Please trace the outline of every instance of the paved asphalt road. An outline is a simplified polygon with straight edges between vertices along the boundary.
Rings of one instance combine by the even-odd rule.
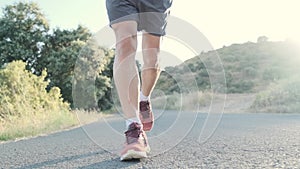
[[[127,162],[120,162],[118,156],[109,152],[117,152],[120,148],[124,140],[120,133],[124,128],[124,123],[120,121],[119,117],[110,118],[108,121],[112,127],[108,129],[103,121],[91,124],[83,127],[39,137],[19,141],[0,144],[0,168],[85,168],[89,169],[94,168],[206,168],[300,168],[300,115],[260,114],[224,114],[222,120],[213,136],[204,144],[198,142],[199,134],[205,118],[207,114],[201,114],[197,117],[194,126],[186,136],[181,134],[193,124],[184,118],[179,119],[177,126],[172,125],[176,118],[176,113],[172,112],[167,112],[160,116],[153,131],[148,135],[153,152],[149,158],[145,159]],[[194,117],[193,113],[185,113],[183,117]],[[175,129],[167,132],[170,127]]]

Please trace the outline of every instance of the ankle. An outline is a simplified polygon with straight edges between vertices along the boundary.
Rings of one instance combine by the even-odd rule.
[[[139,118],[138,117],[134,117],[132,118],[126,119],[126,129],[128,129],[130,125],[131,124],[135,122],[141,125],[142,125],[142,124]]]
[[[140,101],[149,101],[150,97],[149,96],[145,96],[141,90],[140,93]]]

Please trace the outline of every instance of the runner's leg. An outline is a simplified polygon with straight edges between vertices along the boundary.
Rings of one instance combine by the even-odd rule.
[[[160,74],[159,63],[158,55],[160,50],[160,36],[156,36],[148,33],[143,33],[142,47],[144,64],[143,66],[141,75],[142,83],[141,91],[145,96],[149,96],[153,90],[154,87]]]
[[[139,86],[139,79],[138,72],[135,61],[135,57],[137,45],[137,39],[136,35],[137,31],[137,23],[134,21],[123,21],[125,22],[116,23],[111,25],[115,33],[116,39],[116,54],[114,64],[114,79],[115,83],[118,93],[121,105],[126,119],[138,118],[138,114]]]

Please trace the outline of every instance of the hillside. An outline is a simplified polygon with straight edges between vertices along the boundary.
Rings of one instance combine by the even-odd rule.
[[[210,90],[210,80],[206,67],[217,69],[216,67],[223,69],[210,58],[218,54],[223,65],[226,79],[227,89],[227,93],[256,93],[268,89],[268,86],[295,75],[297,75],[300,69],[300,53],[296,45],[289,41],[275,42],[262,41],[257,43],[249,42],[241,44],[233,44],[230,46],[207,52],[194,57],[175,67],[168,67],[162,72],[156,88],[162,90],[167,94],[171,94],[175,92],[180,93],[183,91],[178,84],[184,82],[186,88],[192,87],[193,82],[196,81],[199,90]]]

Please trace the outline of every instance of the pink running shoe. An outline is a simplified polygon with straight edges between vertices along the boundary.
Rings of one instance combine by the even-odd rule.
[[[136,159],[146,158],[148,153],[150,152],[150,148],[148,142],[147,137],[145,133],[141,128],[141,125],[135,122],[134,122],[130,124],[129,128],[125,133],[126,138],[126,142],[123,149],[122,148],[120,160],[123,161],[125,160]]]
[[[153,114],[150,102],[148,101],[141,101],[140,104],[140,114],[139,112],[140,119],[143,125],[143,130],[146,131],[150,131],[152,129],[154,120]]]

